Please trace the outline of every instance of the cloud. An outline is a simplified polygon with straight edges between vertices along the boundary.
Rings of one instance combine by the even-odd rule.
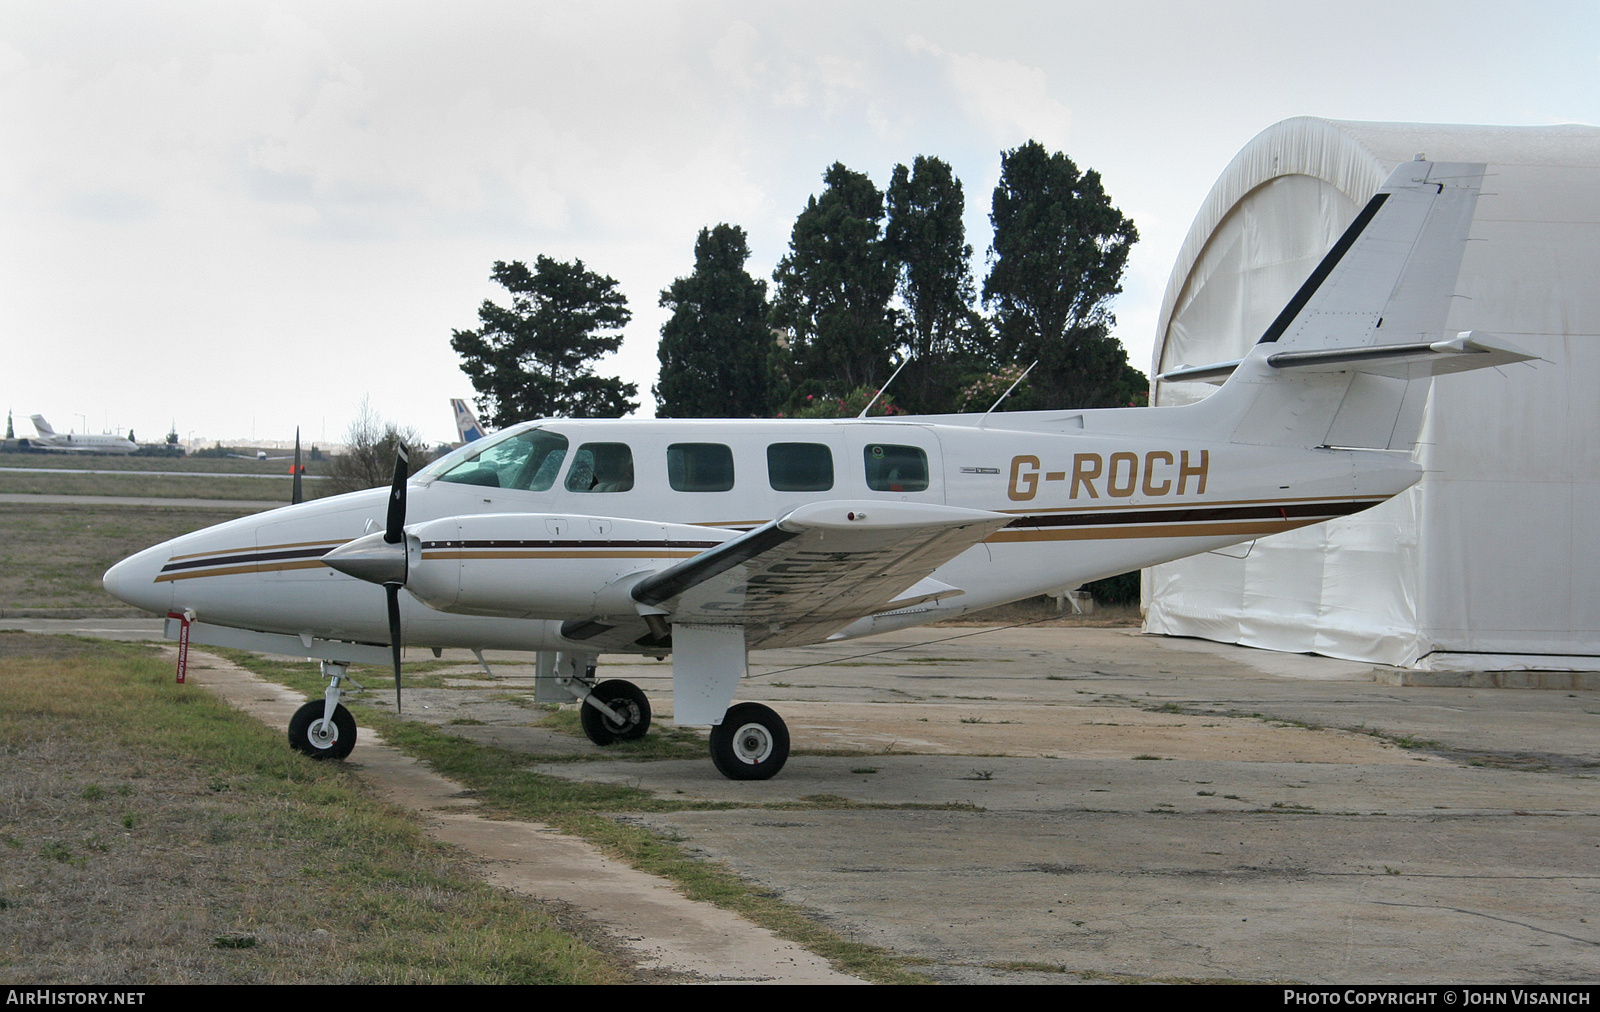
[[[1014,61],[948,51],[920,35],[912,35],[905,43],[912,52],[930,57],[942,65],[946,79],[970,117],[1001,146],[1009,147],[1033,138],[1051,149],[1060,150],[1067,148],[1072,124],[1071,110],[1050,94],[1048,75],[1044,70]]]

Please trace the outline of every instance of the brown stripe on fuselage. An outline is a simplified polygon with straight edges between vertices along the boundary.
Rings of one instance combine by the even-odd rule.
[[[318,559],[301,561],[233,566],[209,570],[183,571],[163,573],[155,577],[153,582],[167,582],[208,577],[239,575],[301,569],[323,568],[324,564]]]
[[[1326,519],[1353,514],[1380,504],[1384,499],[1365,498],[1358,500],[1311,503],[1304,501],[1225,506],[1193,505],[1127,510],[1116,512],[1080,512],[1022,516],[1008,524],[1006,529],[1081,526],[1136,525],[1159,522],[1176,523],[1238,521],[1302,518]]]
[[[423,560],[509,559],[543,559],[552,560],[606,558],[692,558],[700,553],[694,550],[642,549],[574,549],[464,550],[440,550],[424,551],[421,556]]]
[[[1104,512],[1161,509],[1206,508],[1265,505],[1285,505],[1304,503],[1345,502],[1374,499],[1374,503],[1386,500],[1387,496],[1355,496],[1344,494],[1335,496],[1276,498],[1209,501],[1194,501],[1166,506],[1148,501],[1130,504],[1096,504],[1079,506],[1019,508],[994,510],[999,513],[1032,515],[1080,512]]]
[[[1184,525],[1121,526],[1112,528],[1062,528],[1043,530],[1003,530],[985,539],[990,544],[1018,542],[1137,539],[1142,538],[1182,538],[1243,535],[1259,537],[1307,526],[1331,518],[1325,517],[1291,521],[1240,523],[1215,523]]]

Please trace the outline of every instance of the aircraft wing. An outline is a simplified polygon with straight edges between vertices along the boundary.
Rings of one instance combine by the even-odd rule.
[[[1004,514],[929,504],[873,501],[836,501],[808,505],[643,580],[631,590],[634,600],[679,624],[742,627],[747,646],[776,647],[817,640],[859,618],[938,594],[925,592],[928,574],[1014,519]],[[905,603],[898,600],[913,589]]]

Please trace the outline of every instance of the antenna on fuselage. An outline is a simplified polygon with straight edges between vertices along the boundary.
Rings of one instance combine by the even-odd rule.
[[[304,468],[301,462],[301,453],[300,430],[297,425],[292,466],[291,470],[292,478],[292,489],[291,504],[300,504],[303,500],[302,477],[304,473]]]
[[[896,368],[887,382],[879,389],[871,400],[857,418],[866,418],[870,409],[908,363],[911,359],[907,358]]]
[[[1037,364],[1036,359],[1007,389],[984,414],[977,423],[977,427],[982,427],[986,419],[1026,377]]]

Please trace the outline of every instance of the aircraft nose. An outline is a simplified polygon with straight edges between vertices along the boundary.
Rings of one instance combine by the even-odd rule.
[[[155,549],[147,549],[117,563],[104,574],[102,581],[107,593],[126,603],[159,614],[166,614],[172,607],[173,588],[171,582],[157,583],[156,578],[166,557],[166,552]]]

